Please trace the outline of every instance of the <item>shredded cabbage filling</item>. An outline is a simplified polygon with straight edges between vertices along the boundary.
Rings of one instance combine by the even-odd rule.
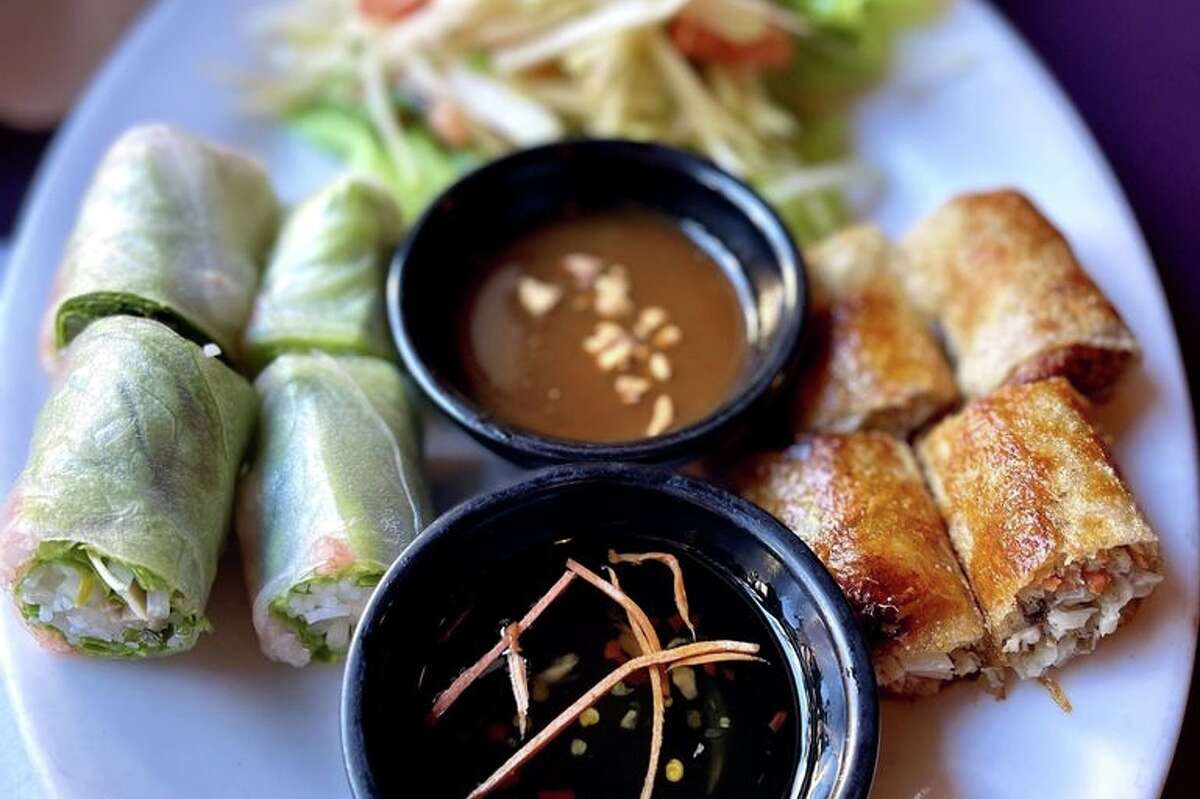
[[[1163,578],[1150,568],[1150,554],[1136,547],[1120,547],[1083,561],[1068,564],[1052,575],[1025,589],[1017,598],[1024,625],[1004,640],[1001,649],[1011,667],[1023,678],[1037,678],[1050,668],[1060,666],[1075,656],[1091,652],[1101,638],[1113,633],[1139,600],[1149,595]]]
[[[960,647],[948,653],[940,652],[892,652],[875,657],[876,680],[883,691],[901,695],[925,695],[936,693],[945,683],[973,675],[980,670],[982,663],[980,655],[971,647]]]

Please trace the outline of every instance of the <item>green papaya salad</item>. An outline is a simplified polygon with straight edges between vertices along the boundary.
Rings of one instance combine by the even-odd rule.
[[[897,32],[932,13],[938,0],[292,0],[267,11],[260,25],[266,69],[244,81],[250,106],[282,119],[359,170],[386,182],[410,218],[463,169],[512,149],[574,135],[652,140],[696,151],[760,188],[787,220],[801,244],[817,240],[847,222],[846,189],[875,179],[873,171],[850,154],[847,113],[852,101],[885,72]]]

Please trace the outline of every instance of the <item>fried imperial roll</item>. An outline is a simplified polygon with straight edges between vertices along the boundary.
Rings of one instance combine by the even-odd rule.
[[[401,215],[386,190],[363,178],[345,175],[300,204],[287,219],[271,254],[245,335],[245,348],[254,367],[261,369],[281,352],[312,350],[395,358],[383,298],[387,262],[402,234]]]
[[[979,672],[984,625],[952,551],[943,522],[925,487],[912,452],[905,443],[881,432],[807,436],[784,452],[761,455],[751,460],[739,473],[735,483],[742,494],[777,517],[797,533],[827,567],[861,619],[872,648],[879,687],[893,694],[914,695],[933,693],[950,680]]]
[[[262,263],[276,231],[279,209],[265,171],[252,160],[164,125],[134,128],[120,137],[104,157],[88,190],[58,274],[43,328],[43,357],[47,367],[54,367],[57,352],[95,319],[123,313],[156,319],[199,344],[213,342],[235,360],[239,337],[250,311]]]
[[[1134,337],[1105,296],[1082,269],[1065,239],[1027,198],[1014,190],[958,196],[918,224],[903,243],[909,262],[899,274],[913,302],[939,322],[955,365],[960,386],[969,397],[981,396],[1005,384],[1032,382],[1054,376],[1066,377],[1081,393],[1102,399],[1138,350]]]
[[[1001,656],[1022,677],[1035,677],[1079,654],[1090,652],[1102,637],[1112,633],[1159,581],[1157,541],[1116,470],[1104,440],[1087,420],[1088,404],[1062,377],[1036,383],[1007,387],[969,404],[962,412],[939,423],[920,443],[917,450],[949,529],[950,536]]]
[[[797,387],[793,423],[798,432],[850,432],[862,429],[877,429],[904,436],[956,402],[959,395],[949,365],[923,319],[913,310],[892,273],[903,268],[891,263],[902,257],[876,228],[861,225],[833,235],[806,253],[813,290],[814,345],[812,358]]]
[[[232,511],[237,474],[254,425],[258,401],[249,383],[200,348],[155,321],[116,315],[92,323],[66,350],[55,388],[37,420],[27,465],[0,515],[0,582],[12,592],[28,626],[47,647],[120,658],[170,654],[188,650],[207,626],[205,608]]]
[[[299,667],[313,660],[334,660],[345,654],[353,629],[372,590],[392,562],[432,517],[421,465],[419,435],[401,375],[393,364],[376,358],[314,354],[282,354],[258,378],[255,384],[263,403],[252,468],[239,484],[236,522],[255,626],[264,654]]]

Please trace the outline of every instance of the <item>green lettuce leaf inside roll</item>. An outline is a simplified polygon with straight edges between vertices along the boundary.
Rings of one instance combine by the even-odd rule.
[[[376,582],[430,518],[428,493],[421,467],[420,443],[407,386],[396,367],[378,358],[287,353],[273,362],[255,381],[263,404],[252,467],[239,486],[237,527],[253,609],[254,622],[264,654],[299,667],[313,660],[335,660],[345,653],[354,627]]]
[[[133,657],[186,651],[208,625],[204,612],[231,514],[237,473],[254,424],[257,402],[252,386],[217,360],[156,321],[117,315],[94,322],[67,349],[57,385],[38,418],[27,467],[17,481],[0,518],[0,581],[11,591],[28,625],[48,646],[99,655]]]
[[[212,341],[234,358],[239,334],[249,315],[262,263],[274,237],[280,210],[264,169],[250,159],[165,125],[137,127],[124,134],[105,155],[86,195],[60,270],[46,322],[44,347],[48,358],[98,318],[122,314],[154,318],[201,345]]]
[[[388,261],[402,234],[401,214],[385,189],[366,178],[345,175],[299,205],[287,219],[270,258],[245,336],[245,346],[255,367],[262,368],[281,352],[317,350],[391,358],[393,354],[384,305],[383,291]]]

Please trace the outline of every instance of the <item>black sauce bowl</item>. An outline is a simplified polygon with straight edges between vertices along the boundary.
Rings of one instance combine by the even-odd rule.
[[[879,709],[871,663],[847,603],[819,561],[793,533],[759,508],[710,484],[653,467],[612,464],[585,464],[550,467],[513,486],[465,502],[436,520],[388,571],[369,602],[350,647],[342,692],[341,732],[344,760],[353,794],[358,799],[405,795],[438,797],[438,773],[448,765],[413,753],[427,731],[429,686],[422,686],[427,657],[443,642],[447,627],[462,609],[456,597],[469,596],[482,577],[536,547],[546,548],[564,539],[599,547],[611,546],[614,537],[681,551],[709,567],[724,583],[752,603],[762,623],[759,632],[782,656],[803,725],[796,725],[798,761],[784,780],[791,786],[779,799],[857,799],[868,796],[877,754]]]
[[[781,389],[784,376],[795,359],[806,312],[806,282],[802,258],[783,223],[760,196],[742,182],[702,158],[664,146],[627,141],[583,139],[565,141],[520,151],[475,170],[446,190],[419,219],[394,257],[386,291],[392,331],[407,369],[434,403],[472,436],[502,456],[524,466],[583,461],[678,463],[735,437],[742,426]],[[456,329],[461,302],[478,259],[528,231],[572,213],[635,207],[701,226],[729,256],[723,265],[742,286],[750,336],[749,368],[725,402],[705,418],[662,436],[615,443],[596,443],[559,439],[519,429],[496,419],[464,392]]]

